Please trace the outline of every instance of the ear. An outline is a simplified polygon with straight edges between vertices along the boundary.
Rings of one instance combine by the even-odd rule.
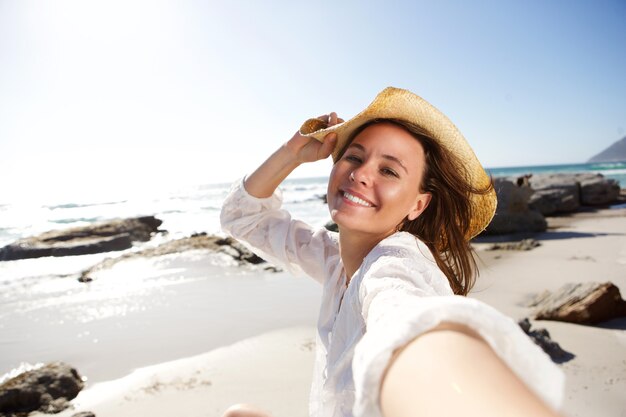
[[[414,220],[421,215],[421,214],[427,207],[430,202],[432,197],[431,193],[425,193],[423,194],[419,194],[413,207],[407,216],[408,220],[410,221]]]

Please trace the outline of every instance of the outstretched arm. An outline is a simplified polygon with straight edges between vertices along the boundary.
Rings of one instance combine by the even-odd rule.
[[[336,143],[336,134],[334,133],[327,135],[323,143],[309,137],[302,136],[297,132],[293,137],[276,151],[250,175],[246,178],[245,185],[246,191],[253,196],[260,198],[270,197],[283,180],[297,167],[304,162],[312,162],[327,158],[332,152]],[[329,115],[319,117],[327,122],[329,127],[343,121],[337,118],[336,112]]]
[[[445,323],[436,328],[419,336],[394,354],[382,383],[380,397],[382,413],[385,417],[448,416],[462,415],[466,417],[480,416],[517,417],[527,416],[542,417],[559,417],[556,413],[546,406],[506,365],[483,339],[467,327],[459,324]]]

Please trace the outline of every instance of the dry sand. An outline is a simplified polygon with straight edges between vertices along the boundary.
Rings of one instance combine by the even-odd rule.
[[[121,379],[96,384],[92,388],[85,390],[73,401],[75,408],[56,415],[60,417],[71,416],[76,412],[86,410],[94,412],[97,417],[116,416],[175,416],[180,417],[220,416],[229,405],[244,402],[253,404],[278,416],[304,417],[308,415],[308,393],[312,376],[315,333],[314,327],[292,327],[271,332],[241,341],[227,347],[214,350],[207,353],[140,369]],[[46,414],[32,414],[42,417]]]
[[[278,417],[306,416],[308,390],[310,385],[313,357],[314,327],[305,326],[283,328],[196,356],[142,368],[123,378],[90,386],[73,401],[75,409],[62,412],[59,417],[69,416],[80,411],[93,411],[99,417],[150,416],[218,416],[228,406],[236,402],[248,402],[264,408]],[[614,209],[550,220],[553,230],[535,237],[542,245],[528,252],[487,251],[488,243],[482,242],[475,245],[482,261],[481,276],[472,296],[488,303],[516,319],[528,316],[531,312],[523,303],[533,295],[546,289],[555,289],[568,282],[611,281],[620,288],[623,298],[626,293],[626,209]],[[575,355],[574,359],[561,365],[567,376],[566,393],[562,413],[566,417],[626,416],[626,319],[618,319],[599,326],[588,326],[546,321],[532,321],[533,328],[546,328],[561,347]]]
[[[528,252],[486,252],[487,243],[477,245],[480,256],[485,262],[473,296],[492,305],[512,317],[518,319],[528,316],[530,311],[524,304],[530,298],[545,289],[554,290],[566,283],[611,281],[621,289],[622,298],[626,298],[626,209],[614,209],[549,219],[551,230],[535,237],[542,245]],[[533,321],[533,328],[546,328],[553,339],[565,350],[575,355],[574,359],[561,365],[566,374],[566,391],[563,414],[570,417],[587,416],[626,416],[626,318],[604,322],[601,326],[587,326],[550,321]]]

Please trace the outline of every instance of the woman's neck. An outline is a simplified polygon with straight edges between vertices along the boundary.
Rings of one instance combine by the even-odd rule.
[[[354,274],[360,267],[364,259],[373,248],[388,235],[382,236],[366,234],[348,231],[342,232],[340,228],[339,237],[339,242],[340,254],[348,283]]]

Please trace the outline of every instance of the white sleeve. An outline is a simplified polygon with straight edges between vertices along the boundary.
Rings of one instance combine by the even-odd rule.
[[[369,270],[362,280],[359,297],[362,303],[362,312],[366,325],[366,333],[356,347],[353,363],[353,372],[356,394],[354,416],[381,417],[379,394],[384,372],[394,351],[405,345],[416,337],[443,322],[452,322],[466,325],[478,333],[523,382],[550,406],[556,409],[561,405],[564,386],[564,374],[551,360],[523,331],[516,322],[485,303],[465,297],[453,295],[448,287],[448,294],[439,290],[442,284],[448,285],[445,275],[435,266],[409,260],[381,256]]]
[[[283,266],[294,272],[302,271],[322,283],[327,275],[326,269],[332,267],[328,263],[337,262],[339,256],[336,242],[331,233],[325,229],[315,230],[304,222],[292,219],[290,214],[285,210],[280,209],[282,202],[281,190],[277,190],[270,198],[257,198],[249,194],[245,189],[242,179],[234,184],[222,207],[220,218],[222,230],[251,247],[253,251],[266,260]]]

